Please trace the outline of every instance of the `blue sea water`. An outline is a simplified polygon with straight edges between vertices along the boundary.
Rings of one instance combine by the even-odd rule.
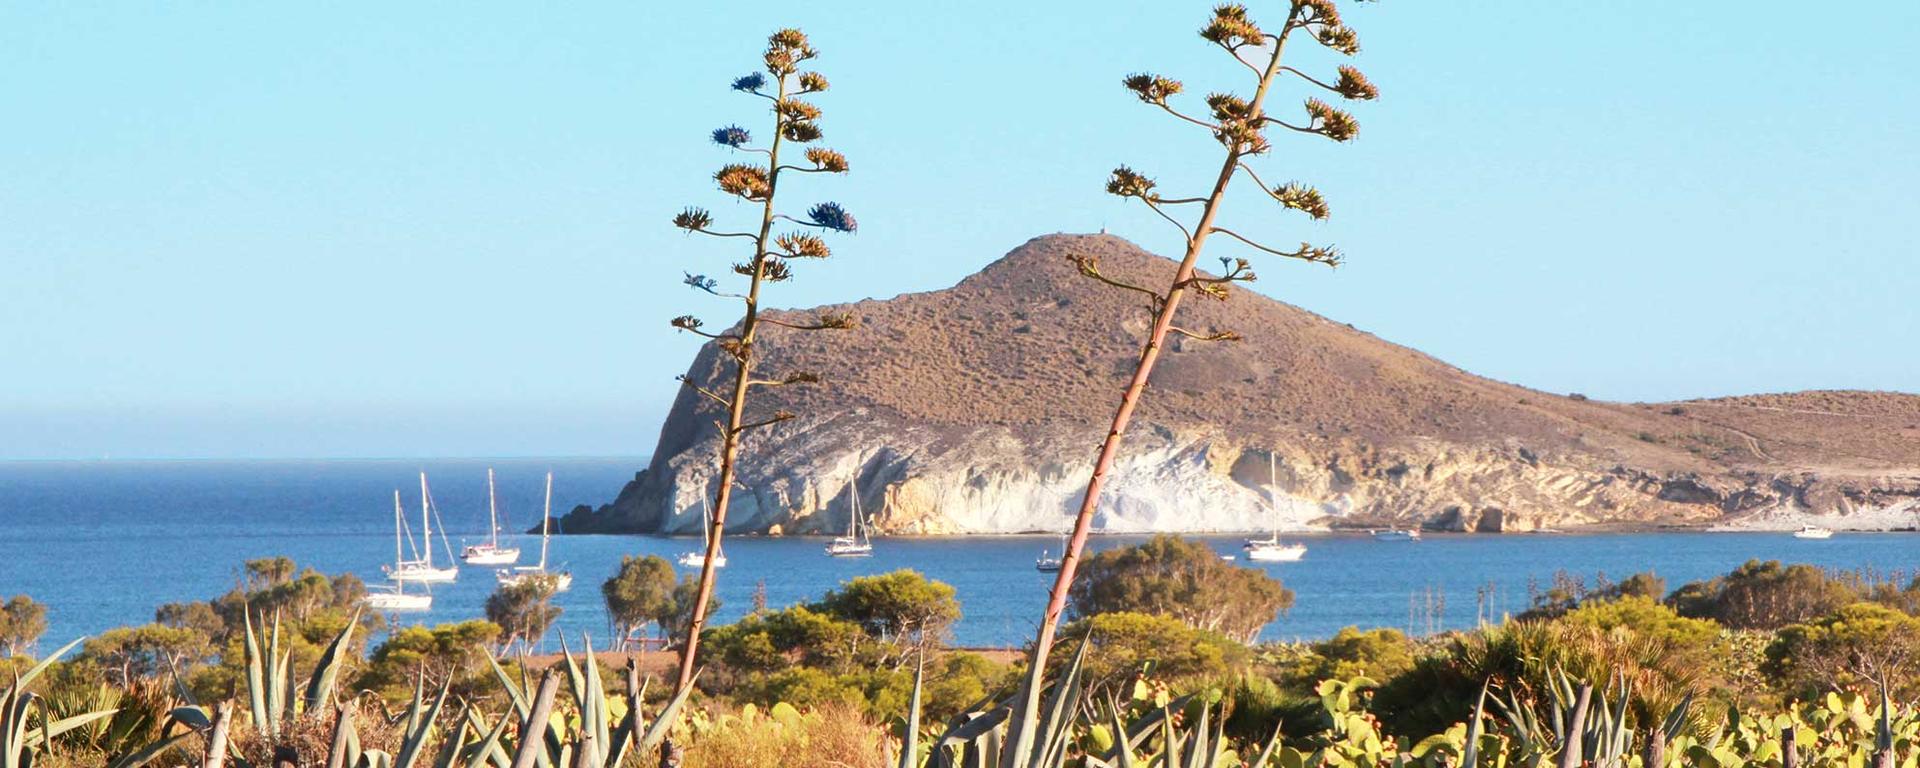
[[[233,587],[244,559],[280,555],[329,573],[348,571],[376,583],[393,555],[391,496],[396,488],[417,515],[417,472],[425,469],[455,548],[485,535],[485,472],[494,467],[507,524],[516,531],[538,523],[544,473],[555,473],[555,512],[610,500],[643,459],[410,460],[247,462],[0,462],[0,596],[25,593],[50,606],[48,643],[150,620],[161,603],[212,598]],[[1418,543],[1387,543],[1356,535],[1306,536],[1309,554],[1299,563],[1261,565],[1297,593],[1295,608],[1265,631],[1265,639],[1322,638],[1347,625],[1395,627],[1419,632],[1472,626],[1478,618],[1525,608],[1531,584],[1545,588],[1558,570],[1587,577],[1655,570],[1672,586],[1724,573],[1750,558],[1775,559],[1893,575],[1915,569],[1920,537],[1910,534],[1839,534],[1829,541],[1807,541],[1776,533],[1644,533],[1481,536],[1431,534]],[[727,542],[730,565],[720,573],[721,623],[750,610],[757,587],[774,607],[817,598],[850,577],[909,567],[956,586],[964,614],[953,639],[971,647],[1018,646],[1032,635],[1052,577],[1031,567],[1041,548],[1058,549],[1057,538],[994,537],[879,539],[871,559],[828,559],[818,538],[737,538]],[[557,626],[571,635],[605,636],[607,624],[598,589],[624,555],[673,555],[696,548],[698,540],[636,536],[555,536],[550,561],[576,575],[575,588],[556,599],[564,611]],[[438,623],[478,617],[495,583],[489,570],[467,566],[456,583],[434,586],[434,611],[403,616],[403,622]],[[1203,537],[1221,553],[1238,553],[1240,536]],[[516,536],[526,563],[537,557],[538,537]],[[1138,541],[1141,536],[1096,537],[1095,550]]]

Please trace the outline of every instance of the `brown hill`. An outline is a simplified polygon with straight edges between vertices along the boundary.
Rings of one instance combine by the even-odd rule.
[[[1115,481],[1114,509],[1102,522],[1113,529],[1219,529],[1263,526],[1268,455],[1287,471],[1276,481],[1290,522],[1342,525],[1414,518],[1437,527],[1491,530],[1614,523],[1794,523],[1807,514],[1847,514],[1843,525],[1887,528],[1920,506],[1920,397],[1892,392],[1813,392],[1653,404],[1608,403],[1537,391],[1471,375],[1434,358],[1252,292],[1238,291],[1231,302],[1192,301],[1182,309],[1181,325],[1196,330],[1238,330],[1247,340],[1235,344],[1175,339],[1157,370]],[[741,480],[750,492],[732,521],[744,530],[817,531],[845,524],[847,482],[854,479],[883,528],[921,533],[1053,529],[1073,502],[1149,322],[1145,309],[1129,295],[1078,276],[1066,255],[1097,254],[1109,275],[1163,285],[1174,265],[1116,237],[1055,235],[1035,239],[950,289],[833,307],[859,314],[863,327],[851,333],[773,333],[763,347],[768,372],[815,371],[825,384],[766,391],[753,407],[803,415],[748,442]],[[700,401],[683,392],[664,426],[652,463],[610,506],[569,516],[571,530],[686,530],[713,468],[714,428]],[[711,383],[723,373],[710,346],[697,356],[687,375]]]

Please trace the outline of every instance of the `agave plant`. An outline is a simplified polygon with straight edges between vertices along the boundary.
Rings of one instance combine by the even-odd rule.
[[[110,709],[82,713],[47,722],[43,715],[41,725],[33,727],[35,709],[44,713],[38,695],[27,690],[27,686],[55,661],[78,645],[83,638],[69,643],[40,661],[23,674],[18,675],[0,697],[0,768],[31,768],[35,760],[35,754],[43,750],[51,740],[65,733],[112,716],[116,710]]]
[[[675,718],[693,692],[690,685],[679,690],[650,722],[644,717],[643,704],[646,687],[631,659],[625,667],[627,692],[624,699],[608,695],[590,641],[585,644],[585,659],[578,660],[563,646],[563,668],[546,672],[530,697],[528,679],[515,680],[498,661],[489,655],[489,662],[522,725],[512,750],[514,768],[567,768],[595,766],[618,768],[629,755],[646,754],[662,744]],[[563,677],[567,684],[579,719],[576,728],[569,729],[564,722],[555,722],[553,707]],[[474,722],[476,732],[484,729],[484,719]]]

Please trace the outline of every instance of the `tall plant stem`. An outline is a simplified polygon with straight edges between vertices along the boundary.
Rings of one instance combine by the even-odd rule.
[[[1100,451],[1050,594],[1050,600],[1036,639],[1032,665],[1023,688],[1027,713],[1037,711],[1045,660],[1056,638],[1057,628],[1088,537],[1103,485],[1134,412],[1147,385],[1223,199],[1243,152],[1241,146],[1232,146],[1229,150],[1171,285],[1159,309],[1135,371],[1124,392]],[[1259,120],[1269,87],[1278,72],[1287,36],[1291,29],[1296,9],[1274,43],[1274,49],[1249,108],[1253,120]]]
[[[780,169],[779,160],[784,120],[776,110],[775,129],[768,153],[768,187],[753,261],[750,288],[744,300],[745,312],[739,336],[735,379],[723,441],[717,491],[709,518],[702,523],[708,527],[705,553],[692,612],[682,644],[681,660],[675,687],[676,695],[692,684],[700,635],[707,621],[707,608],[713,592],[724,527],[732,498],[737,458],[753,360],[753,346],[759,320],[759,296],[766,270],[767,248],[775,215],[774,203]],[[780,76],[776,104],[786,96],[786,77]]]

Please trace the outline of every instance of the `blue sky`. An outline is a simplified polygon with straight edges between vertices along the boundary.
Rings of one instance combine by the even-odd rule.
[[[1193,91],[1244,88],[1244,72],[1195,37],[1206,2],[994,3],[904,5],[881,17],[861,3],[691,3],[7,4],[0,12],[0,458],[646,454],[695,341],[664,324],[685,311],[723,322],[728,308],[679,286],[681,271],[720,271],[737,255],[716,242],[684,239],[666,221],[685,203],[744,217],[707,180],[728,154],[704,142],[711,127],[762,120],[757,101],[727,91],[776,26],[803,26],[823,52],[827,143],[852,157],[854,174],[808,180],[791,201],[840,200],[860,217],[863,229],[773,298],[795,307],[945,287],[1038,233],[1108,229],[1165,254],[1177,244],[1154,218],[1100,192],[1106,171],[1124,161],[1177,189],[1199,183],[1218,162],[1210,140],[1133,101],[1117,81],[1144,68],[1184,79]],[[1332,202],[1333,220],[1315,225],[1242,195],[1222,219],[1280,242],[1337,242],[1349,256],[1342,270],[1265,263],[1257,289],[1497,379],[1612,399],[1647,400],[1808,388],[1920,389],[1916,188],[1920,171],[1920,88],[1910,76],[1920,3],[1866,1],[1814,18],[1778,3],[1391,2],[1348,8],[1382,100],[1357,108],[1363,131],[1352,145],[1286,139],[1261,166],[1268,178],[1314,182]],[[1304,48],[1296,63],[1330,71],[1334,57]],[[1276,4],[1253,3],[1256,18],[1277,18]]]

